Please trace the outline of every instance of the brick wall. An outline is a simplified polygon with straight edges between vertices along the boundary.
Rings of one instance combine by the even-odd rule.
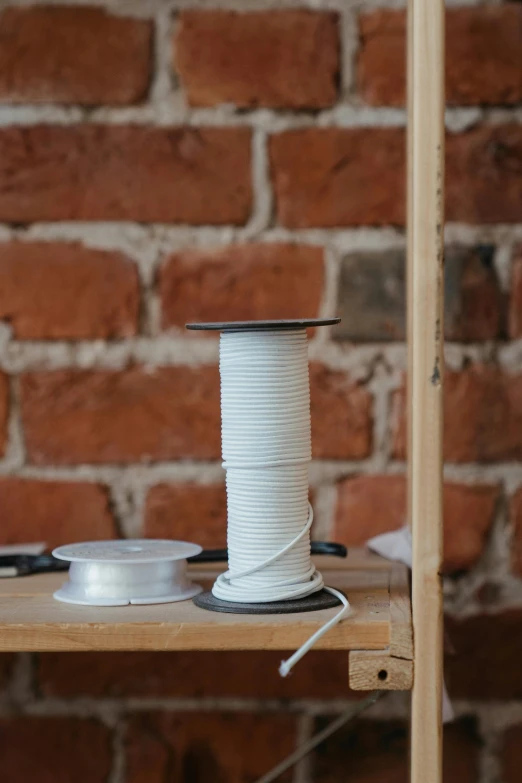
[[[69,6],[2,2],[0,16],[0,501],[4,542],[46,539],[51,544],[124,535],[174,536],[213,546],[225,543],[225,505],[220,462],[217,340],[186,335],[184,320],[343,315],[339,329],[317,331],[310,342],[315,463],[311,471],[318,535],[360,545],[369,535],[402,525],[405,510],[404,347],[404,9],[396,1],[290,0],[282,11],[275,0],[109,0]],[[519,783],[522,753],[522,20],[519,2],[449,3],[448,11],[447,195],[445,505],[448,628],[455,651],[448,659],[446,674],[459,719],[446,730],[446,783]],[[37,779],[42,783],[239,783],[253,780],[349,702],[345,654],[310,653],[287,682],[277,677],[278,654],[88,654],[0,656],[0,777],[12,783]],[[365,719],[334,737],[285,780],[297,783],[406,783],[407,699],[394,695]]]

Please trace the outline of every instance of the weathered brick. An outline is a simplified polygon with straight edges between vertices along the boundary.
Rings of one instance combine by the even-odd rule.
[[[64,370],[52,372],[28,373],[21,377],[21,400],[28,458],[35,464],[61,464],[127,462],[145,462],[191,457],[201,459],[217,458],[220,454],[220,426],[219,381],[217,366],[205,366],[198,369],[177,366],[152,369],[137,367],[121,371],[84,371]]]
[[[32,780],[37,780],[41,783],[69,783],[73,780],[77,783],[106,783],[111,769],[111,737],[109,729],[96,720],[77,718],[69,715],[62,717],[39,717],[25,716],[0,718],[0,752],[2,760],[2,779],[11,783],[27,783]]]
[[[406,523],[406,482],[404,476],[390,475],[372,475],[345,479],[339,483],[337,504],[333,537],[350,547],[364,545],[371,536],[401,528]],[[444,486],[444,518],[445,530],[444,553],[444,571],[451,573],[472,567],[482,554],[493,521],[495,508],[499,495],[499,487],[487,485],[472,486],[447,482]]]
[[[522,698],[522,670],[520,666],[520,660],[522,653],[522,611],[517,609],[468,616],[461,618],[446,617],[447,632],[455,652],[446,658],[445,671],[449,692],[452,698],[488,700],[517,699]]]
[[[289,714],[185,712],[179,714],[167,713],[141,713],[130,718],[126,737],[127,765],[127,783],[163,783],[167,779],[192,781],[221,781],[229,783],[241,783],[248,780],[255,780],[277,763],[294,749],[296,737],[296,716]],[[281,781],[292,781],[292,770],[281,776]]]
[[[31,243],[12,242],[0,245],[0,317],[11,325],[15,337],[22,339],[75,339],[123,337],[136,334],[139,308],[139,286],[135,265],[119,253],[89,249],[77,244],[35,242]]]
[[[128,697],[139,698],[169,697],[178,698],[241,698],[266,699],[315,698],[319,699],[359,697],[348,689],[346,651],[312,651],[306,655],[292,673],[292,677],[281,678],[278,671],[283,653],[270,651],[208,652],[191,651],[187,652],[107,653],[61,653],[43,654],[38,657],[37,674],[38,686],[44,695],[55,698],[67,698],[84,696],[110,698]]]
[[[341,780],[347,783],[406,783],[409,779],[408,745],[409,729],[407,723],[398,721],[355,720],[337,732],[316,748],[313,755],[314,783],[337,783]],[[444,754],[443,775],[444,783],[476,783],[478,775],[480,744],[475,718],[466,716],[444,727]],[[316,721],[315,731],[322,730],[333,718],[319,717]]]
[[[478,7],[446,9],[446,94],[448,103],[456,105],[496,104],[515,104],[522,100],[522,81],[520,77],[522,66],[522,9],[515,2],[497,6],[485,5]],[[403,106],[405,102],[405,55],[406,21],[404,12],[383,9],[360,16],[360,45],[358,58],[358,87],[365,101],[373,105]]]
[[[4,456],[6,448],[8,435],[7,430],[9,411],[9,389],[8,378],[4,373],[0,372],[0,457]]]
[[[182,326],[188,321],[214,321],[318,317],[324,281],[323,249],[317,247],[287,244],[248,244],[209,249],[192,249],[177,253],[168,259],[161,272],[160,287],[164,327]]]
[[[334,371],[314,361],[310,366],[312,445],[314,458],[323,459],[361,459],[369,455],[372,447],[372,432],[373,420],[371,395],[366,389],[351,380],[344,372]]]
[[[79,482],[51,481],[10,477],[0,478],[0,507],[2,511],[2,528],[0,536],[3,543],[20,543],[30,541],[45,541],[50,548],[63,544],[78,541],[112,538],[116,536],[116,527],[110,508],[107,489],[99,485]]]
[[[203,128],[183,127],[155,128],[147,126],[91,125],[68,126],[39,125],[30,127],[0,128],[0,220],[19,222],[67,220],[134,220],[142,222],[180,222],[192,224],[243,224],[249,217],[251,202],[250,155],[250,131],[245,128]]]
[[[522,247],[518,247],[513,263],[511,278],[511,292],[509,304],[508,325],[509,337],[516,339],[522,336]]]
[[[334,331],[334,339],[358,341],[404,340],[406,336],[405,267],[405,254],[401,251],[351,253],[343,259],[341,269],[339,301],[337,311],[343,319]],[[502,302],[498,280],[492,264],[494,249],[489,246],[472,248],[451,247],[446,250],[445,269],[445,339],[461,341],[492,339],[498,336],[501,322]]]
[[[504,783],[518,783],[520,779],[520,771],[522,764],[522,724],[517,724],[508,728],[505,732],[502,738],[500,750],[500,755],[502,774],[502,779]]]
[[[512,498],[510,504],[510,517],[513,533],[511,545],[512,567],[516,574],[522,577],[522,489],[519,489]]]
[[[336,311],[341,317],[341,323],[333,329],[333,339],[357,341],[405,340],[405,255],[403,251],[388,251],[386,252],[366,252],[349,254],[343,258],[341,267],[339,297]]]
[[[498,278],[493,264],[494,254],[494,246],[478,246],[473,248],[453,247],[448,248],[445,253],[445,307],[444,320],[445,336],[447,340],[463,342],[477,340],[491,340],[499,337],[502,324],[503,302]]]
[[[500,371],[495,366],[473,365],[460,372],[447,371],[445,377],[444,400],[444,458],[451,462],[487,462],[501,460],[514,460],[522,458],[522,443],[520,436],[522,425],[522,375],[509,375]],[[395,396],[393,421],[394,433],[394,456],[404,460],[406,453],[405,388]]]
[[[212,106],[222,103],[231,103],[243,108],[261,106],[279,108],[322,108],[332,105],[336,101],[339,66],[339,38],[336,14],[303,10],[276,10],[268,12],[200,11],[185,11],[181,13],[175,42],[175,63],[190,104],[197,106]]]
[[[292,228],[350,226],[355,225],[404,224],[405,187],[404,168],[404,131],[396,128],[380,129],[375,128],[345,129],[328,128],[295,130],[272,136],[270,140],[270,156],[278,219],[284,225]]]
[[[227,516],[225,484],[204,485],[189,483],[187,484],[163,484],[153,487],[147,495],[145,513],[145,535],[154,538],[172,538],[180,540],[196,541],[202,546],[212,548],[221,548],[226,546],[226,524]]]
[[[48,7],[8,8],[0,14],[0,100],[12,103],[67,103],[120,105],[138,102],[145,98],[151,77],[152,39],[152,24],[148,21],[110,15],[102,9],[83,7]]]
[[[272,177],[276,195],[276,209],[279,222],[290,228],[325,227],[367,225],[403,225],[405,216],[404,131],[398,128],[317,128],[288,131],[271,137],[270,154]],[[518,124],[478,126],[463,132],[448,134],[446,142],[446,215],[448,220],[472,224],[518,222],[522,209],[522,190],[519,167],[522,156],[522,129]]]

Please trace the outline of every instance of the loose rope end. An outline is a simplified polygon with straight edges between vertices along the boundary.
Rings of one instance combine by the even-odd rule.
[[[291,670],[291,666],[290,666],[288,661],[281,661],[281,663],[279,669],[279,673],[282,678],[287,677]]]
[[[325,587],[324,589],[337,597],[340,601],[342,605],[342,609],[332,618],[328,621],[317,631],[286,661],[282,661],[279,669],[279,673],[282,677],[286,677],[290,672],[293,667],[314,645],[317,641],[335,625],[352,613],[349,601],[343,593],[333,588]]]

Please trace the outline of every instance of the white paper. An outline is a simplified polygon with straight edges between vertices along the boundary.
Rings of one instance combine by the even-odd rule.
[[[26,544],[15,544],[0,546],[0,556],[5,555],[21,554],[34,555],[42,554],[46,548],[46,542],[36,542],[38,543]]]

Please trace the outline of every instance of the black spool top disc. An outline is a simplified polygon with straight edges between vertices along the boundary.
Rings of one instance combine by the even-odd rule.
[[[301,598],[289,600],[260,603],[244,603],[225,601],[214,596],[210,591],[201,593],[193,598],[193,603],[200,608],[216,612],[246,614],[256,615],[297,613],[322,610],[335,607],[341,604],[340,600],[334,595],[323,589],[315,593]]]
[[[229,332],[248,331],[276,330],[297,329],[321,326],[332,325],[339,323],[341,319],[338,317],[333,318],[311,319],[258,320],[254,321],[205,322],[193,323],[186,323],[187,330],[202,331],[225,331]]]

